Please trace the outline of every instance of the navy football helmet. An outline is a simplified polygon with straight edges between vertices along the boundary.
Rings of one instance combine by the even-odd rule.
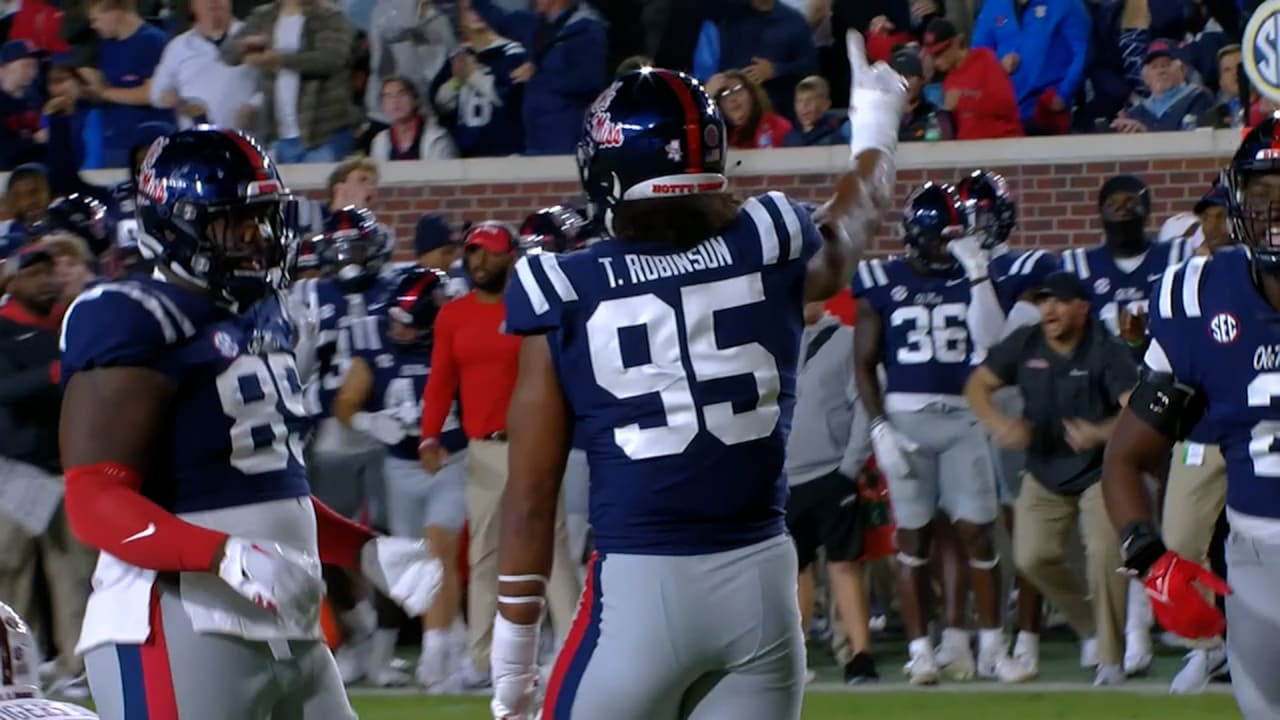
[[[586,239],[585,230],[588,222],[576,211],[561,204],[536,211],[526,218],[520,228],[520,250],[525,253],[548,252],[559,253],[578,249],[583,246]]]
[[[927,182],[909,195],[903,210],[903,226],[906,255],[923,263],[929,270],[946,271],[955,268],[956,262],[946,247],[950,240],[966,236],[971,230],[971,219],[964,203],[953,186],[943,183]]]
[[[348,206],[336,211],[325,220],[323,232],[318,241],[318,249],[321,267],[334,277],[342,288],[349,292],[358,292],[368,287],[377,276],[392,253],[391,241],[370,210],[353,206]]]
[[[139,170],[137,194],[137,215],[142,231],[138,238],[144,256],[191,283],[208,289],[215,299],[238,311],[247,307],[273,289],[287,286],[290,244],[284,225],[285,206],[293,200],[271,159],[255,140],[240,131],[202,126],[157,139],[148,150]]]
[[[449,299],[448,290],[449,278],[444,272],[414,265],[398,274],[393,291],[384,306],[388,317],[396,323],[416,331],[412,340],[401,340],[391,337],[398,343],[409,345],[429,345],[432,337],[432,329],[439,310]]]
[[[1242,140],[1229,166],[1222,171],[1221,184],[1226,191],[1228,212],[1234,239],[1250,247],[1252,260],[1259,269],[1273,273],[1280,273],[1280,119],[1268,117],[1249,130]]]
[[[581,182],[590,202],[590,217],[601,219],[605,231],[612,232],[612,213],[622,201],[722,192],[727,188],[725,126],[718,107],[696,79],[683,73],[653,68],[645,68],[619,77],[602,92],[586,112],[584,130],[576,151]]]
[[[39,237],[55,232],[65,232],[77,236],[86,242],[89,248],[95,256],[100,255],[111,248],[114,229],[109,219],[106,206],[98,200],[87,195],[77,193],[55,199],[46,209],[42,218],[33,226],[32,237]]]
[[[990,249],[1007,242],[1017,222],[1017,206],[1005,178],[999,174],[983,170],[976,170],[960,180],[955,186],[960,199],[965,202],[970,213],[974,231],[981,234],[983,248]]]

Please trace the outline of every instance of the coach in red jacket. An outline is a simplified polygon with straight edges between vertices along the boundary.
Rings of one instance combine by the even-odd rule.
[[[933,58],[938,71],[946,73],[944,84],[944,108],[952,113],[956,128],[956,139],[964,140],[1019,137],[1024,134],[1012,83],[992,51],[986,48],[969,48],[952,23],[943,17],[930,21],[924,34],[924,48]]]

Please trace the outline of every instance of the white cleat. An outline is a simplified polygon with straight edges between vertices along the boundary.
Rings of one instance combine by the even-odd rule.
[[[904,672],[908,677],[911,685],[933,685],[938,683],[940,675],[939,667],[932,648],[928,644],[927,640],[915,641],[920,643],[922,647],[915,649],[909,648],[910,658],[904,666]]]
[[[1098,666],[1093,684],[1094,687],[1112,687],[1122,685],[1126,679],[1126,675],[1122,666],[1113,664],[1103,664]]]
[[[1003,656],[996,665],[996,677],[1000,682],[1011,684],[1030,682],[1038,677],[1038,657],[1030,654]]]
[[[334,652],[336,662],[344,685],[351,685],[359,682],[364,679],[367,673],[367,643],[357,643],[345,643]]]
[[[1125,650],[1123,662],[1123,668],[1127,676],[1136,676],[1145,675],[1150,669],[1153,659],[1152,638],[1148,629],[1126,632],[1125,643]]]
[[[973,652],[967,645],[949,644],[944,642],[935,650],[935,657],[937,666],[942,673],[956,680],[971,680],[977,672]]]
[[[980,651],[977,660],[977,664],[976,673],[979,678],[986,679],[999,679],[999,668],[1002,663],[1011,659],[1006,653],[1004,647],[996,647],[985,653]]]
[[[384,667],[369,674],[368,679],[371,685],[381,688],[402,687],[408,685],[412,676],[407,672],[400,670],[389,664]]]
[[[1221,644],[1207,648],[1198,648],[1191,651],[1185,656],[1186,662],[1173,679],[1170,686],[1170,694],[1181,695],[1202,693],[1214,678],[1225,675],[1228,667],[1225,649]]]

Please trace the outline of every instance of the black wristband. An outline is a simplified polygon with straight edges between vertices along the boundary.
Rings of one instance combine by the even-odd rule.
[[[1136,573],[1140,577],[1144,577],[1149,569],[1167,550],[1158,532],[1149,522],[1134,522],[1126,526],[1121,532],[1121,552],[1125,568]]]

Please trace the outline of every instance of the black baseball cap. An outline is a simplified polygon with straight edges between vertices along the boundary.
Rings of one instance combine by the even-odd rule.
[[[420,256],[426,253],[455,243],[452,237],[452,231],[447,221],[440,215],[428,213],[420,217],[415,226],[414,239],[414,247],[416,254]]]
[[[1085,287],[1077,275],[1070,272],[1060,270],[1051,273],[1046,277],[1043,283],[1034,296],[1037,302],[1051,298],[1062,300],[1074,300],[1087,301],[1089,297]]]
[[[894,53],[889,63],[891,68],[904,78],[915,77],[923,77],[923,67],[922,62],[918,54],[914,49],[908,48],[904,48]]]
[[[19,250],[4,261],[5,277],[11,277],[28,268],[40,263],[54,263],[53,256],[45,249],[39,245],[29,244]]]

